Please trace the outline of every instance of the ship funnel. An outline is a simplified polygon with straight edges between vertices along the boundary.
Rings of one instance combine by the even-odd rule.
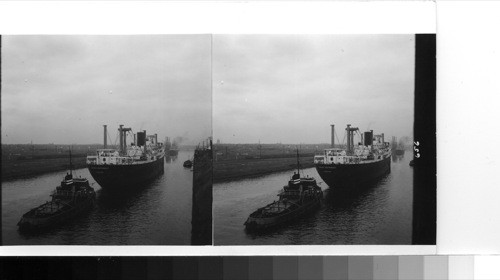
[[[334,126],[335,128],[334,124],[331,124],[331,148],[334,148],[335,142],[335,133]]]
[[[367,146],[371,146],[373,143],[373,131],[368,131],[370,132],[364,132],[364,145]]]
[[[104,145],[104,149],[108,148],[107,147],[107,125],[103,125],[104,129],[104,137],[103,135],[104,139],[103,143]]]
[[[144,132],[137,132],[137,146],[145,146],[146,138],[146,133]]]

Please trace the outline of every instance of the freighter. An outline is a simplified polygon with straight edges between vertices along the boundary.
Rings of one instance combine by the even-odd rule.
[[[171,142],[169,137],[166,137],[165,146],[165,151],[166,155],[173,157],[176,157],[178,154],[179,149],[177,144],[175,140],[175,138],[173,142]]]
[[[334,135],[334,127],[332,124],[332,143],[330,149],[325,149],[322,155],[315,155],[314,162],[317,172],[327,185],[332,188],[343,187],[355,187],[357,184],[369,182],[390,172],[390,161],[391,155],[390,144],[384,141],[384,134],[374,135],[373,130],[360,134],[359,129],[347,124],[346,133],[347,143],[346,148],[335,148]],[[361,142],[354,146],[354,134],[356,131],[361,137]]]
[[[146,182],[154,179],[164,172],[164,161],[165,153],[163,144],[158,142],[157,134],[147,136],[146,131],[138,132],[135,135],[130,128],[125,128],[120,124],[118,131],[120,140],[118,149],[107,149],[107,134],[106,125],[104,125],[104,149],[98,149],[95,155],[87,156],[87,166],[92,176],[103,189],[114,189],[126,187],[138,187],[142,185]],[[134,138],[134,142],[127,146],[127,133],[131,134]]]

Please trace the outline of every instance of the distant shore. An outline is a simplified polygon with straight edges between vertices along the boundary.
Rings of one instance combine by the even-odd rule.
[[[238,159],[214,162],[214,172],[213,181],[216,183],[245,179],[267,175],[269,174],[291,170],[296,170],[297,166],[297,159],[292,157],[288,157],[284,158],[275,158],[253,159]],[[313,161],[313,156],[300,157],[300,162],[301,168],[309,168],[314,166]]]
[[[4,182],[32,177],[54,172],[69,170],[69,158],[55,158],[51,159],[28,159],[22,160],[2,161],[2,182]],[[73,169],[77,169],[86,167],[86,157],[74,157],[72,160]]]
[[[95,154],[96,150],[103,146],[99,144],[73,144],[69,145],[65,144],[2,144],[2,158],[1,162],[2,182],[11,181],[21,179],[29,178],[49,173],[64,171],[69,169],[70,157],[70,149],[72,154],[72,164],[74,169],[86,168],[86,156],[89,154]]]

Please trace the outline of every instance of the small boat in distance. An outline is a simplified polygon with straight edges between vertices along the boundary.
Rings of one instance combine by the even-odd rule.
[[[248,231],[255,231],[262,230],[278,226],[284,224],[313,211],[319,208],[323,197],[323,193],[321,189],[317,184],[315,179],[311,177],[300,177],[300,168],[297,150],[297,160],[298,172],[293,174],[287,185],[280,191],[278,195],[279,199],[251,213],[244,225]]]
[[[179,149],[177,143],[174,141],[171,146],[168,152],[169,156],[170,156],[174,157],[178,155]]]
[[[31,231],[49,228],[57,224],[62,223],[78,215],[91,209],[95,205],[96,194],[94,190],[90,185],[87,179],[83,178],[73,178],[71,159],[71,151],[70,153],[70,171],[58,187],[51,193],[52,200],[32,209],[23,215],[18,224],[20,231]]]

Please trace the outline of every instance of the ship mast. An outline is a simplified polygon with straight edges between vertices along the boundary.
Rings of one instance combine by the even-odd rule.
[[[297,155],[297,168],[299,176],[300,176],[300,169],[299,156],[298,147],[296,151]]]
[[[69,150],[70,167],[70,174],[72,177],[72,160],[71,147]]]
[[[334,140],[335,131],[334,126],[335,128],[334,124],[331,124],[331,148],[334,148],[335,146],[335,138]]]
[[[352,154],[353,153],[354,145],[354,132],[360,130],[357,128],[353,127],[352,128],[350,124],[348,124],[346,129],[347,137],[347,152],[348,154]]]

